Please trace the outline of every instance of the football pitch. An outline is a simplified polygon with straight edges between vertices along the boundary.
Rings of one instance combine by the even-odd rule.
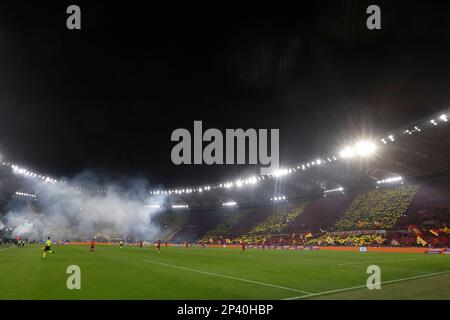
[[[450,299],[450,255],[434,255],[398,253],[370,253],[327,251],[267,250],[248,249],[244,252],[238,249],[206,248],[162,247],[159,255],[154,247],[135,247],[97,246],[95,254],[90,256],[88,246],[54,245],[55,254],[49,255],[41,262],[41,246],[30,245],[23,248],[10,248],[0,247],[0,299],[203,299],[410,299]],[[368,265],[378,265],[381,270],[381,289],[369,290],[366,286]],[[69,276],[66,271],[70,265],[78,265],[81,271],[81,289],[68,290],[66,283]]]

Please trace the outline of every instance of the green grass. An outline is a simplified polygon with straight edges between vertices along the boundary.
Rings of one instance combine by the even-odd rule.
[[[88,246],[56,246],[52,247],[56,253],[41,261],[40,246],[29,246],[22,248],[0,249],[0,299],[283,299],[297,297],[304,299],[450,299],[450,255],[336,252],[331,251],[258,250],[252,249],[242,252],[238,249],[189,248],[163,247],[159,255],[154,248],[98,246],[95,255],[90,256]],[[370,264],[380,265],[382,282],[408,278],[426,276],[382,285],[381,290],[369,290],[365,288],[356,288],[339,292],[334,290],[364,286],[368,275],[365,271]],[[68,290],[66,286],[68,265],[78,265],[81,269],[81,290]]]

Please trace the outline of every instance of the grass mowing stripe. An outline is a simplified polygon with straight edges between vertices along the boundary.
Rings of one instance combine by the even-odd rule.
[[[339,289],[327,291],[311,294],[304,295],[295,297],[291,297],[283,300],[291,300],[302,299],[312,297],[334,293],[349,291],[359,289],[365,288],[368,286],[366,285],[360,285],[362,286],[357,286]],[[422,275],[405,278],[386,281],[378,284],[382,285],[390,284],[394,283],[406,281],[418,279],[435,276],[450,273],[450,269],[446,271],[433,273]]]
[[[359,262],[355,262],[343,263],[337,264],[338,266],[353,265],[373,263],[378,263],[393,262],[412,261],[424,261],[428,259],[420,258],[412,258],[410,259],[405,259],[387,260],[378,260]]]
[[[246,279],[229,276],[224,275],[215,273],[208,272],[194,269],[182,267],[180,266],[163,263],[150,260],[144,260],[144,261],[155,264],[176,268],[183,270],[188,271],[199,273],[207,275],[219,277],[235,280],[265,286],[292,291],[308,294],[306,295],[312,295],[313,293],[297,289],[281,286],[276,285],[262,282]]]
[[[7,247],[9,248],[4,248],[0,249],[0,251],[6,251],[6,250],[14,248],[15,247]]]

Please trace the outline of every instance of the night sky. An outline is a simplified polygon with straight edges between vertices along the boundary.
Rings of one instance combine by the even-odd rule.
[[[450,13],[448,1],[338,1],[334,0],[276,7],[243,6],[239,2],[202,5],[187,4],[182,7],[175,3],[162,7],[149,2],[145,7],[143,1],[118,3],[80,2],[11,1],[0,4],[0,154],[31,169],[56,176],[73,176],[87,169],[114,176],[146,177],[153,183],[169,186],[193,185],[218,182],[260,168],[240,166],[174,166],[170,160],[172,130],[184,127],[193,132],[193,120],[202,120],[205,128],[280,128],[281,163],[288,165],[333,151],[351,138],[381,134],[448,107],[450,102]],[[66,28],[66,7],[77,3],[82,9],[82,30],[72,32]],[[366,28],[366,7],[377,3],[382,9],[382,30],[371,31]]]

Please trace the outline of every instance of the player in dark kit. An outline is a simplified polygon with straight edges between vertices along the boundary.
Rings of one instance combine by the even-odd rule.
[[[246,245],[244,241],[241,242],[242,251],[245,251]]]
[[[90,242],[90,255],[93,255],[94,254],[95,246],[95,241],[93,238]]]
[[[160,253],[160,250],[161,242],[159,239],[156,244],[157,252]]]

